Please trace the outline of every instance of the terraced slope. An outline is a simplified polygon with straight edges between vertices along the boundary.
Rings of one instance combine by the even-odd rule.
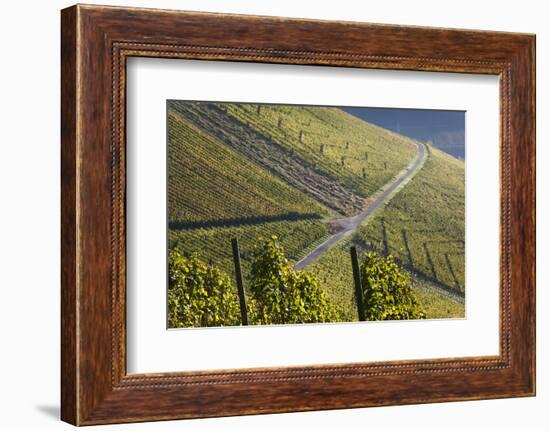
[[[327,208],[341,215],[353,215],[362,209],[365,198],[382,186],[407,165],[414,155],[415,147],[410,141],[366,123],[338,109],[214,103],[169,101],[169,108],[220,142],[237,151],[266,171],[309,196]]]
[[[292,151],[299,157],[328,175],[339,184],[363,197],[371,195],[388,182],[414,158],[416,149],[413,141],[361,120],[337,108],[323,107],[301,107],[282,105],[226,104],[219,106],[232,116],[263,134],[272,137],[274,141]]]
[[[353,244],[361,250],[374,249],[383,254],[393,254],[401,265],[411,271],[419,298],[427,309],[428,317],[464,317],[464,162],[454,158],[430,146],[429,155],[422,169],[387,205],[361,226],[355,235],[333,248],[310,267],[311,271],[320,274],[321,280],[331,298],[339,304],[341,311],[346,318],[354,318],[356,313],[352,285],[352,274],[333,270],[349,262],[349,247]]]
[[[423,169],[413,181],[381,212],[367,225],[361,228],[357,238],[369,245],[386,254],[391,254],[397,257],[403,265],[414,270],[428,279],[458,293],[464,293],[464,268],[465,206],[464,162],[453,157],[431,146],[429,157]]]
[[[168,161],[168,195],[169,247],[176,247],[185,254],[198,253],[207,260],[214,261],[228,272],[232,274],[231,237],[239,238],[246,266],[252,248],[258,237],[267,233],[278,235],[291,257],[297,259],[311,246],[324,239],[328,234],[327,225],[320,220],[329,214],[328,210],[298,190],[294,189],[248,160],[240,154],[211,137],[173,112],[169,112]]]
[[[380,193],[381,188],[394,182],[396,178],[415,158],[419,147],[411,140],[367,123],[335,108],[330,108],[170,101],[168,105],[169,205],[169,247],[176,247],[185,254],[197,253],[232,274],[231,238],[240,238],[244,275],[248,272],[252,249],[259,236],[277,235],[291,260],[297,262],[339,231],[339,221],[361,216]],[[428,311],[428,317],[463,317],[464,310],[464,163],[430,147],[428,159],[412,180],[395,193],[390,203],[377,209],[351,234],[315,256],[305,269],[317,275],[330,300],[338,305],[341,320],[350,321],[357,320],[349,248],[353,244],[364,250],[373,249],[396,256],[400,264],[411,272],[419,298]]]
[[[202,223],[212,225],[219,223],[226,225],[235,220],[242,224],[245,220],[270,219],[291,219],[320,218],[329,214],[325,208],[303,194],[261,169],[238,153],[223,145],[174,113],[169,112],[169,140],[168,163],[170,167],[168,178],[169,218],[170,222],[193,226]]]

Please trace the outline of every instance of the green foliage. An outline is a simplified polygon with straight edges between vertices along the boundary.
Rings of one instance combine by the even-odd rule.
[[[309,269],[318,276],[322,287],[327,293],[328,298],[335,304],[346,320],[356,319],[353,291],[349,287],[353,281],[351,274],[340,269],[349,263],[349,246],[354,245],[361,251],[375,250],[380,254],[392,254],[399,266],[411,273],[413,286],[418,300],[425,311],[427,318],[451,318],[464,317],[465,310],[464,301],[464,162],[456,159],[431,146],[429,156],[421,170],[385,207],[381,208],[346,241],[341,242],[318,259]]]
[[[325,293],[319,286],[317,279],[313,276],[303,271],[295,271],[284,254],[284,248],[278,243],[276,235],[269,239],[261,241],[255,252],[251,268],[251,278],[249,286],[251,300],[253,304],[253,321],[258,324],[292,324],[299,323],[334,322],[336,317],[332,305],[327,301]]]
[[[354,282],[349,251],[350,243],[345,240],[329,249],[307,268],[309,272],[316,274],[318,280],[321,287],[326,293],[329,300],[335,307],[338,314],[338,320],[347,322],[352,321],[357,321],[358,317],[354,286]]]
[[[217,104],[231,116],[263,134],[271,137],[273,141],[287,148],[300,158],[335,179],[337,183],[365,197],[375,192],[406,166],[414,155],[416,146],[410,140],[399,135],[361,120],[337,108],[304,106],[263,105],[259,116],[255,104]],[[366,150],[371,156],[367,161],[364,156]],[[363,175],[363,168],[368,174],[366,179]],[[386,162],[387,170],[380,169]]]
[[[425,314],[415,296],[408,274],[399,268],[392,256],[383,257],[373,252],[368,252],[364,256],[361,266],[361,273],[365,308],[367,320],[396,320],[419,319],[425,318]]]
[[[170,102],[195,111],[195,117],[184,116],[170,104],[168,116],[168,214],[170,223],[196,224],[183,227],[171,226],[168,233],[169,246],[187,257],[199,252],[201,261],[212,262],[232,280],[233,267],[230,243],[232,236],[240,239],[244,274],[250,274],[256,238],[275,234],[289,261],[296,261],[329,236],[330,227],[325,221],[339,213],[352,214],[364,205],[364,196],[370,197],[405,166],[413,156],[415,146],[405,138],[364,122],[337,109],[327,108],[278,106],[237,104],[194,104],[187,102]],[[464,163],[431,148],[429,158],[419,174],[352,236],[333,247],[308,268],[320,290],[324,291],[339,321],[357,320],[348,247],[353,244],[363,251],[374,249],[383,254],[392,253],[399,265],[411,272],[416,294],[428,317],[464,317],[464,304],[437,287],[443,285],[464,296]],[[281,147],[280,156],[268,164],[241,151],[244,147],[255,153],[263,145],[245,130],[257,131],[270,143],[267,148]],[[289,182],[281,173],[292,179],[293,159],[327,181],[328,187],[321,188],[318,181],[297,171],[294,175],[310,179],[305,182]],[[220,123],[215,134],[213,127],[221,114],[227,121],[243,124],[242,135],[224,133],[226,123]],[[217,111],[215,121],[204,121]],[[332,206],[325,202],[337,199],[339,203]],[[345,156],[345,166],[340,165]]]
[[[168,214],[169,222],[199,223],[206,226],[228,220],[242,220],[244,224],[249,220],[283,218],[287,215],[300,216],[316,216],[320,218],[328,214],[326,209],[300,192],[259,167],[243,156],[183,119],[170,110],[168,117]]]
[[[350,266],[349,248],[353,245],[361,249],[360,244],[350,239],[339,244],[329,250],[308,268],[310,272],[316,274],[321,288],[326,292],[327,298],[335,307],[339,315],[338,320],[343,321],[357,321],[357,309],[354,289],[353,275]],[[410,277],[416,298],[425,312],[427,318],[463,318],[465,312],[464,299],[458,295],[442,290],[440,285],[424,277],[416,277],[413,272]]]
[[[253,249],[258,236],[275,233],[286,249],[289,259],[295,260],[300,258],[310,246],[326,239],[328,235],[327,225],[320,220],[328,215],[328,211],[312,199],[280,180],[225,144],[217,140],[173,111],[168,111],[168,217],[171,224],[168,234],[169,247],[177,250],[184,256],[199,252],[202,260],[214,262],[222,270],[231,276],[234,270],[230,242],[233,237],[239,238],[242,254],[243,271],[248,272]],[[182,223],[184,227],[178,227],[177,223]]]
[[[228,276],[217,268],[202,261],[197,256],[185,257],[173,249],[169,254],[168,317],[168,326],[173,328],[240,325],[241,321],[236,288],[232,284]]]
[[[464,162],[456,159],[432,147],[429,156],[420,172],[393,198],[389,204],[375,214],[368,224],[361,226],[355,238],[360,243],[383,254],[392,254],[400,264],[430,280],[463,295],[465,283],[465,256],[464,252],[465,224]]]
[[[463,318],[465,315],[465,303],[464,298],[444,291],[440,287],[427,280],[412,276],[412,281],[416,297],[418,301],[424,310],[427,318]]]
[[[325,240],[328,236],[327,224],[319,220],[300,220],[296,221],[283,221],[234,226],[193,229],[170,229],[168,233],[169,248],[175,248],[183,254],[189,255],[200,250],[200,256],[203,260],[215,262],[218,267],[228,274],[232,276],[234,272],[234,267],[231,246],[231,238],[239,238],[242,264],[244,273],[249,273],[255,245],[259,237],[273,234],[277,236],[280,244],[284,246],[287,258],[295,261],[300,259],[311,247]]]

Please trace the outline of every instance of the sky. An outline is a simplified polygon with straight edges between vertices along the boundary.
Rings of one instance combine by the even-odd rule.
[[[342,107],[341,109],[357,117],[374,124],[421,141],[431,141],[433,145],[453,156],[461,159],[465,159],[465,111],[428,110],[389,108],[374,108]]]

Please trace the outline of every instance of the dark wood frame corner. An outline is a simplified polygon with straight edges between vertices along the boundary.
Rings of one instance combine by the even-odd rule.
[[[76,425],[358,407],[535,395],[535,35],[229,15],[78,5],[62,11],[61,45],[62,49],[62,149],[62,297],[62,382],[61,419]],[[125,95],[126,59],[133,56],[292,64],[492,74],[500,76],[501,136],[501,329],[500,355],[493,357],[472,357],[432,360],[237,370],[127,375],[125,367]]]

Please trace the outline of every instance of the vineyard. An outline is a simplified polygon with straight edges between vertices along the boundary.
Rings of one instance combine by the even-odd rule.
[[[463,295],[465,286],[464,277],[465,199],[464,186],[464,162],[431,147],[430,156],[422,170],[401,193],[396,196],[371,222],[360,229],[356,240],[385,254],[392,254],[405,266],[414,270],[428,280],[445,286],[452,291]]]
[[[429,316],[446,317],[464,316],[464,163],[430,146],[430,154],[422,170],[382,209],[350,238],[332,249],[318,260],[311,268],[319,277],[328,294],[338,305],[340,313],[350,317],[355,313],[353,293],[348,287],[353,281],[352,275],[336,270],[348,260],[347,248],[353,244],[361,250],[375,250],[384,255],[393,255],[401,266],[411,271],[420,301],[425,307]]]
[[[327,225],[320,221],[328,215],[329,211],[299,191],[290,187],[275,177],[264,171],[230,148],[220,143],[181,118],[177,114],[169,113],[168,188],[168,213],[169,227],[168,238],[169,246],[187,254],[198,252],[206,259],[214,262],[228,273],[232,273],[230,241],[234,237],[240,238],[246,267],[254,242],[267,231],[281,238],[291,259],[298,259],[309,246],[325,238],[328,234]]]
[[[210,137],[191,124],[185,122],[173,113],[169,113],[169,143],[168,160],[169,168],[168,179],[169,219],[171,223],[200,223],[209,224],[232,219],[265,218],[274,218],[292,214],[296,216],[319,218],[328,215],[328,211],[320,205],[261,169],[239,154]]]
[[[220,103],[168,101],[168,247],[184,256],[196,256],[234,279],[231,240],[239,238],[244,277],[251,273],[254,247],[260,237],[277,236],[290,262],[297,262],[339,231],[339,220],[359,214],[384,188],[407,170],[417,153],[417,142],[365,122],[336,108]],[[462,317],[464,313],[464,163],[431,148],[429,156],[418,174],[351,234],[337,243],[306,267],[307,273],[314,274],[332,307],[337,321],[357,321],[357,312],[349,254],[350,245],[362,252],[373,250],[382,256],[394,255],[399,266],[409,271],[418,300],[428,317]]]
[[[170,250],[168,269],[168,323],[170,328],[283,324],[328,323],[344,321],[314,274],[297,269],[286,257],[284,249],[275,235],[269,238],[259,239],[254,248],[250,273],[248,277],[248,295],[245,291],[241,268],[238,240],[234,239],[232,243],[236,273],[236,285],[232,283],[229,276],[214,264],[203,262],[197,255],[185,256],[175,250]],[[359,258],[356,249],[352,247],[350,254],[354,270],[357,316],[359,321],[426,319],[425,309],[417,300],[409,274],[397,265],[394,258],[390,256],[383,257],[375,252],[367,252]]]
[[[293,106],[275,105],[228,104],[219,106],[232,116],[263,134],[272,137],[274,141],[294,152],[298,156],[332,177],[340,184],[364,197],[369,196],[385,184],[410,161],[415,152],[415,145],[409,140],[365,122],[334,108],[314,107],[297,108]]]
[[[231,238],[238,238],[241,243],[244,270],[249,271],[249,261],[254,245],[258,238],[265,236],[267,231],[271,235],[276,235],[284,245],[289,258],[294,261],[298,260],[312,247],[323,240],[328,236],[327,224],[314,220],[304,221],[284,221],[237,226],[189,229],[169,229],[168,240],[170,248],[174,248],[186,254],[197,253],[207,260],[213,262],[229,274],[233,274],[233,267],[231,249]]]
[[[325,290],[329,299],[333,302],[342,321],[356,321],[356,308],[353,287],[353,273],[349,270],[343,272],[342,268],[349,268],[349,247],[353,245],[362,251],[370,250],[370,247],[365,247],[361,241],[357,241],[356,236],[341,242],[330,250],[307,269],[318,276],[320,284]],[[409,270],[417,298],[424,308],[428,318],[451,318],[464,316],[464,297],[445,290],[443,286],[426,278],[405,266]],[[402,266],[401,262],[398,258],[398,263]]]
[[[170,101],[168,120],[168,194],[169,246],[187,254],[199,251],[202,256],[232,274],[230,242],[233,237],[240,238],[244,267],[247,271],[254,241],[260,236],[274,234],[279,237],[291,261],[297,261],[311,249],[328,237],[330,226],[326,221],[340,214],[353,214],[362,208],[370,190],[375,190],[407,164],[414,152],[414,145],[405,139],[359,120],[337,109],[201,103]],[[324,147],[323,154],[317,154],[312,149]],[[279,122],[277,112],[282,120],[276,130],[271,127]],[[254,118],[247,122],[248,113],[254,114]],[[296,131],[297,139],[288,138]],[[300,139],[298,127],[303,133]]]
[[[342,215],[351,215],[362,209],[365,198],[376,191],[408,164],[415,151],[415,145],[410,141],[366,123],[335,108],[293,107],[239,104],[223,104],[170,101],[170,109],[219,141],[242,155],[267,172],[307,195],[330,210]]]

